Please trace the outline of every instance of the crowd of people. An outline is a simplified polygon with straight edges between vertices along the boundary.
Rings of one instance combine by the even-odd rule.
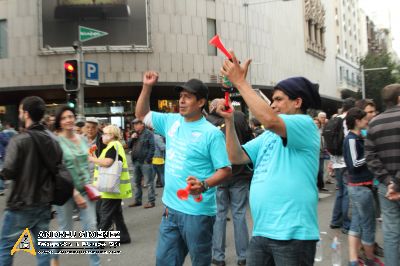
[[[400,260],[400,84],[391,84],[382,89],[382,94],[387,110],[377,116],[374,101],[345,99],[340,114],[329,119],[324,111],[313,117],[308,114],[309,109],[322,110],[318,85],[303,77],[291,77],[278,82],[273,90],[271,104],[258,96],[246,79],[250,60],[240,64],[232,51],[232,59],[224,61],[221,72],[237,89],[254,117],[248,122],[245,115],[223,99],[215,99],[209,103],[209,112],[204,116],[209,101],[207,85],[196,78],[176,87],[179,103],[179,113],[161,113],[150,109],[150,94],[158,79],[158,73],[151,71],[144,72],[142,90],[136,105],[135,118],[125,131],[114,125],[101,125],[96,118],[88,117],[83,121],[77,121],[75,110],[66,106],[60,107],[54,116],[45,116],[45,102],[35,95],[23,99],[19,106],[19,119],[22,125],[19,135],[9,123],[4,123],[5,129],[0,134],[0,195],[4,194],[4,180],[12,180],[3,219],[0,240],[0,265],[12,265],[11,249],[24,229],[28,227],[34,236],[40,231],[47,230],[54,210],[60,231],[72,231],[74,210],[79,210],[79,219],[84,230],[119,230],[122,244],[130,244],[131,238],[123,216],[122,199],[130,200],[129,207],[154,208],[156,203],[155,187],[163,187],[162,201],[163,209],[156,251],[156,265],[182,265],[189,253],[192,265],[225,265],[226,227],[230,208],[233,222],[237,265],[276,265],[280,266],[313,265],[317,242],[320,238],[317,209],[319,192],[326,192],[325,183],[331,183],[330,177],[336,177],[336,194],[330,227],[348,235],[349,249],[349,265],[382,265],[375,255],[384,256],[386,265],[399,266]],[[55,168],[62,163],[71,175],[74,189],[72,197],[62,206],[51,206],[54,196],[53,170],[48,164]],[[118,183],[112,190],[100,190],[103,173],[119,164]],[[383,249],[375,242],[376,218],[382,216],[384,241]],[[37,255],[38,265],[59,265],[58,255]],[[250,235],[245,215],[249,203],[254,227]],[[99,188],[101,200],[91,198],[88,187]],[[191,195],[183,200],[177,196],[177,191],[186,187]],[[100,255],[90,254],[89,265],[100,265]],[[128,173],[128,153],[132,162],[132,176]],[[143,202],[143,188],[147,188],[147,201]]]

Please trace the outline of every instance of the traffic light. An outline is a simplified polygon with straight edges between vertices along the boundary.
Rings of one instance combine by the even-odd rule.
[[[69,92],[71,93],[67,93],[67,106],[74,109],[77,107],[77,93],[75,92]]]
[[[69,91],[77,91],[79,88],[79,65],[78,60],[72,59],[73,60],[68,60],[64,61],[64,71],[65,75],[64,82],[64,90],[68,92]]]

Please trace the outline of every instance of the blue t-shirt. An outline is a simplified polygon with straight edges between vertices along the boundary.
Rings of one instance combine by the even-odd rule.
[[[318,193],[316,184],[319,161],[320,135],[316,126],[308,115],[280,115],[286,125],[287,143],[285,147],[282,138],[269,130],[242,146],[255,166],[250,191],[250,204],[253,221],[253,236],[260,236],[278,240],[288,240],[292,239],[303,240],[315,240],[319,239],[318,219],[317,215]]]
[[[219,129],[211,124],[203,116],[200,120],[193,122],[185,122],[184,118],[179,114],[168,114],[151,112],[152,119],[151,122],[154,129],[160,134],[166,138],[165,182],[164,194],[162,199],[164,204],[171,208],[186,214],[195,215],[205,215],[212,216],[216,215],[216,189],[212,188],[203,194],[203,200],[198,204],[191,195],[187,201],[178,199],[177,195],[177,191],[187,186],[186,177],[193,176],[201,180],[205,180],[214,174],[216,170],[230,165],[226,149],[224,135]]]

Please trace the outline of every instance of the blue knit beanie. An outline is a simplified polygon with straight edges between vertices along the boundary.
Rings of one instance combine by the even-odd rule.
[[[307,79],[303,77],[292,77],[281,81],[273,88],[276,90],[280,90],[286,94],[291,99],[301,98],[303,101],[301,108],[302,110],[306,110],[309,108],[319,109],[321,105],[321,99],[318,91],[319,89],[319,85],[311,82]]]

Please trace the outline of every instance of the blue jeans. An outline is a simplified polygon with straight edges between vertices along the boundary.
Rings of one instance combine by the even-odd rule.
[[[57,219],[59,226],[59,231],[73,231],[73,219],[72,221],[73,210],[76,206],[72,197],[62,206],[55,206],[57,214]],[[97,231],[96,212],[96,203],[89,200],[87,196],[84,196],[86,200],[87,206],[85,209],[79,209],[82,228],[82,230],[87,231]],[[90,266],[100,265],[100,258],[98,254],[90,254]],[[54,258],[58,258],[59,254],[55,254],[51,256]]]
[[[349,230],[351,222],[348,215],[349,201],[347,187],[347,182],[344,175],[346,168],[337,168],[333,170],[335,170],[336,182],[337,180],[336,186],[339,188],[336,192],[336,197],[333,210],[331,225],[336,226],[341,226],[344,230]]]
[[[51,217],[51,206],[45,206],[15,211],[13,210],[5,210],[3,217],[3,225],[0,240],[0,266],[10,266],[14,262],[10,252],[24,230],[28,227],[32,237],[36,252],[37,265],[42,266],[50,266],[50,255],[46,254],[38,254],[39,247],[37,245],[37,236],[40,231],[48,231]]]
[[[367,187],[363,186],[348,186],[349,197],[352,203],[352,215],[351,224],[349,232],[349,235],[351,235],[361,239],[361,242],[365,245],[373,245],[375,242],[375,213],[373,193],[371,189]]]
[[[213,258],[218,261],[221,261],[225,260],[226,223],[226,220],[229,208],[231,208],[234,230],[235,244],[237,259],[240,260],[245,260],[249,241],[249,236],[246,218],[246,209],[248,201],[249,187],[249,180],[241,180],[225,187],[219,186],[217,192],[217,214],[214,226],[213,245]]]
[[[163,186],[165,185],[164,174],[165,169],[164,168],[164,164],[153,164],[154,175],[158,174],[157,175],[158,179],[160,180],[160,184]]]
[[[154,179],[153,166],[152,164],[148,164],[140,163],[137,161],[133,161],[133,173],[134,181],[136,186],[135,197],[135,201],[138,202],[142,202],[142,183],[141,185],[142,177],[144,180],[144,185],[145,183],[148,187],[148,202],[155,202],[155,190]]]
[[[4,186],[4,180],[0,178],[0,192],[4,191],[5,187]],[[2,170],[3,166],[3,159],[0,159],[0,170]]]
[[[400,266],[400,205],[400,201],[392,201],[388,200],[385,196],[387,192],[387,187],[383,184],[379,184],[378,188],[379,198],[381,209],[382,216],[383,220],[382,227],[384,241],[384,245],[385,259],[384,257],[385,266]]]
[[[316,240],[275,240],[258,236],[254,236],[250,241],[247,257],[247,266],[300,266],[313,265],[316,248]]]
[[[183,265],[186,256],[189,252],[191,259],[191,264],[194,266],[208,266],[211,264],[212,256],[212,243],[213,227],[215,219],[215,216],[195,215],[190,215],[165,207],[159,231],[159,236],[156,254],[156,266],[179,266]]]

